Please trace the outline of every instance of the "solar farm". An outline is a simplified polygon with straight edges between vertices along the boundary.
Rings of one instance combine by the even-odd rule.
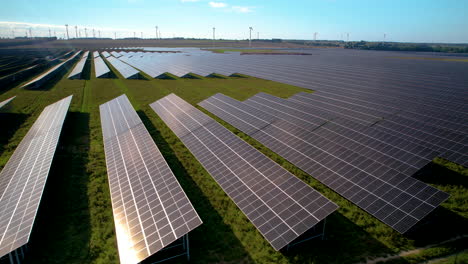
[[[459,261],[468,261],[468,68],[466,62],[454,55],[405,52],[307,48],[274,50],[269,54],[252,50],[215,52],[211,49],[143,47],[0,50],[0,213],[0,263],[350,263],[443,263],[455,257]]]

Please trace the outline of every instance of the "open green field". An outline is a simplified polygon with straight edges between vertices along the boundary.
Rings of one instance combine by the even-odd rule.
[[[456,254],[459,263],[468,263],[468,254],[458,254],[468,247],[467,236],[445,243],[441,242],[463,235],[468,235],[468,177],[465,170],[456,172],[434,163],[423,169],[417,177],[451,194],[450,198],[421,223],[418,229],[404,236],[399,234],[346,200],[288,162],[238,130],[216,118],[222,124],[339,205],[340,209],[327,219],[326,240],[310,240],[285,252],[276,252],[267,242],[178,139],[149,106],[149,104],[173,92],[194,105],[214,94],[220,92],[239,100],[243,100],[259,92],[264,92],[285,98],[306,89],[250,77],[244,78],[240,77],[160,80],[124,80],[117,72],[117,79],[97,79],[93,77],[94,71],[93,66],[89,63],[85,70],[93,73],[87,80],[68,80],[65,73],[41,90],[10,89],[0,95],[0,101],[18,95],[0,114],[2,129],[0,133],[0,166],[3,167],[23,137],[46,105],[73,94],[73,98],[49,177],[29,245],[28,263],[119,263],[105,162],[99,114],[99,105],[124,93],[128,96],[204,223],[190,234],[191,263],[356,263],[409,251],[410,253],[388,259],[387,263],[417,263]],[[179,258],[169,263],[185,263],[184,258]]]

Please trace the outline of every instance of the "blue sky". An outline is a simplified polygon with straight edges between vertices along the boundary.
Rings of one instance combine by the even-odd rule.
[[[155,37],[155,25],[159,27],[162,37],[171,37],[175,36],[212,38],[212,27],[216,27],[216,38],[246,39],[249,34],[249,26],[253,27],[253,38],[259,33],[262,38],[313,39],[314,32],[318,32],[317,39],[345,39],[349,32],[349,40],[382,40],[385,32],[387,41],[432,42],[459,42],[468,43],[468,0],[288,0],[100,0],[33,0],[4,0],[0,12],[0,33],[2,37],[19,36],[24,36],[26,29],[32,28],[33,35],[47,36],[49,28],[61,38],[65,30],[64,24],[70,24],[70,35],[75,35],[75,24],[84,36],[84,27],[88,28],[88,36],[92,35],[91,28],[101,32],[101,36],[112,37],[116,31],[118,37],[131,37],[135,31],[138,36]]]

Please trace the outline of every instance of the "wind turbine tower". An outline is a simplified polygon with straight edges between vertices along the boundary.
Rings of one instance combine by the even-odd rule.
[[[134,39],[136,39],[136,32],[134,32]]]
[[[75,30],[76,38],[78,38],[78,30],[77,26],[75,26]]]
[[[386,33],[384,33],[384,43],[386,39]]]
[[[157,40],[158,38],[158,26],[155,26],[156,38]]]
[[[116,39],[116,32],[114,32],[114,39]]]
[[[49,27],[49,38],[51,38],[51,29]]]
[[[257,32],[257,40],[259,40],[259,32]]]
[[[251,27],[249,27],[250,32],[249,39],[249,47],[251,47],[251,35],[253,28]]]
[[[349,43],[349,31],[347,34],[347,40]]]
[[[98,31],[98,35],[100,39],[101,38],[101,34],[99,29]]]
[[[85,30],[85,37],[88,38],[87,32],[87,28],[83,29]]]
[[[213,40],[212,45],[214,48],[215,40],[215,27],[213,27]]]
[[[141,32],[141,39],[143,39],[143,32]]]
[[[67,39],[69,40],[68,26],[68,24],[65,24],[67,35]]]
[[[319,32],[315,32],[314,35],[314,41],[316,41],[318,33]]]
[[[30,39],[31,38],[33,38],[32,32],[32,28],[29,28]]]
[[[93,29],[93,38],[95,38],[95,29],[93,27],[92,31]]]

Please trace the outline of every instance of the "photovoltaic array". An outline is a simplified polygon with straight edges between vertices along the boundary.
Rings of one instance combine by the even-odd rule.
[[[46,107],[21,142],[1,172],[0,177],[0,256],[4,256],[16,249],[28,243],[31,232],[54,155],[59,139],[62,128],[72,97],[72,95]]]
[[[138,263],[180,238],[201,224],[202,222],[147,130],[126,96],[122,95],[100,106],[100,112],[111,197],[119,254],[121,263]]]
[[[241,139],[232,133],[217,122],[172,93],[150,105],[153,109],[179,138],[222,188],[248,218],[271,245],[274,249],[279,250],[287,245],[336,210],[338,206]]]
[[[115,57],[111,56],[106,58],[112,65],[113,67],[117,69],[122,76],[126,79],[135,79],[139,78],[139,71],[134,68],[131,66],[121,61]]]
[[[400,153],[398,148],[391,145],[383,146],[394,149],[397,154],[393,157],[380,152],[372,147],[373,139],[366,134],[350,130],[348,126],[340,125],[343,120],[331,118],[325,115],[314,115],[312,110],[303,105],[291,100],[285,100],[266,94],[259,94],[249,99],[245,102],[241,102],[221,94],[217,94],[198,104],[220,118],[252,137],[317,179],[338,193],[399,232],[404,233],[448,198],[448,194],[418,180],[410,176],[416,169],[406,162],[406,155],[402,161],[397,158]]]

